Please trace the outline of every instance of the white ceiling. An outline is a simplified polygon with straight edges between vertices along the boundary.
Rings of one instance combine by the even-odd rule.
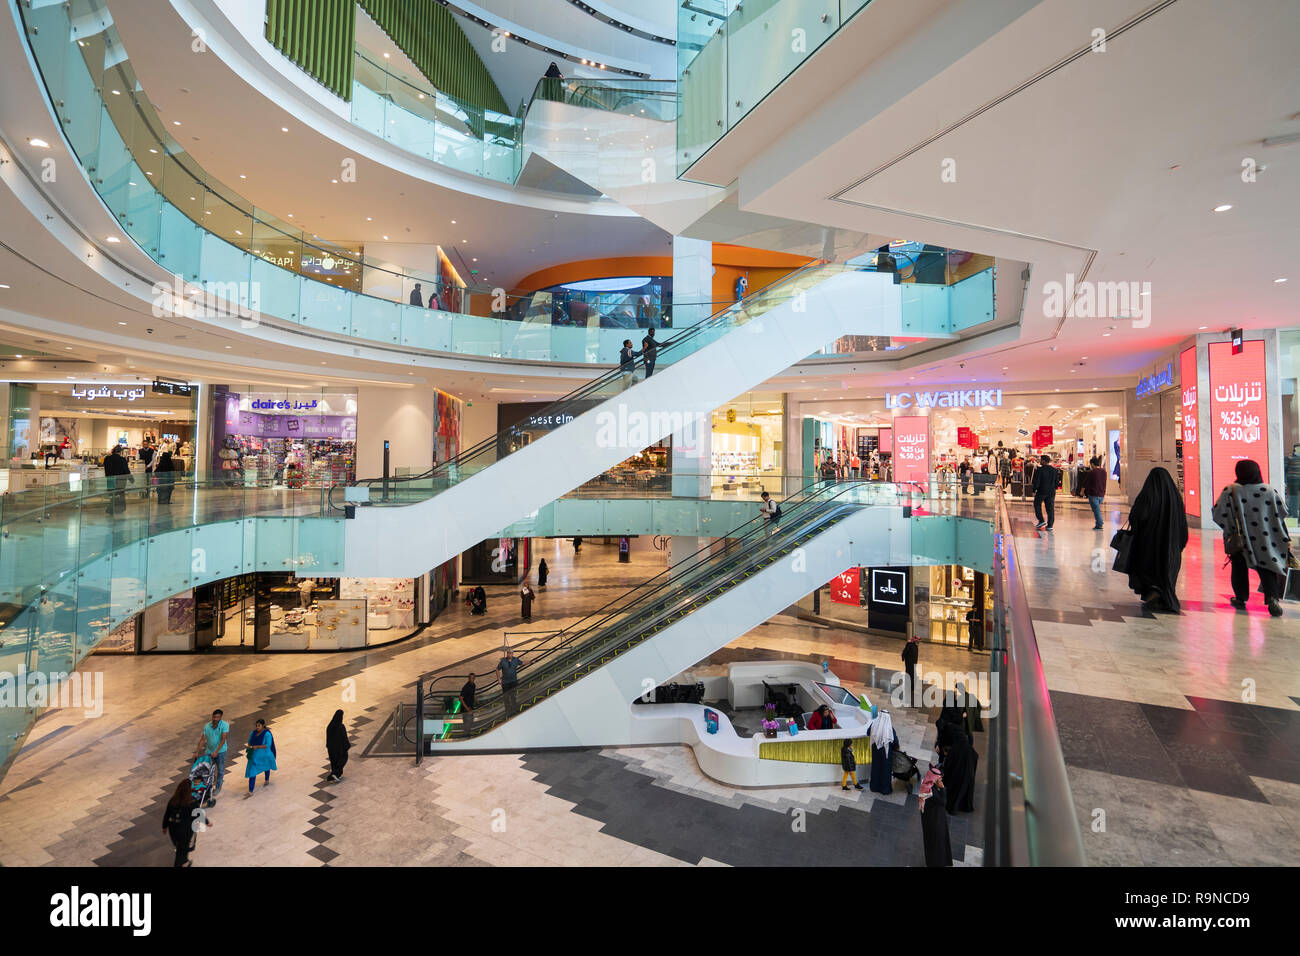
[[[1032,262],[1019,343],[962,357],[968,374],[991,381],[1009,364],[1012,376],[1064,379],[1089,354],[1087,375],[1132,375],[1197,331],[1295,326],[1300,312],[1300,145],[1263,148],[1262,139],[1300,131],[1300,5],[1288,0],[1258,0],[1244,17],[1241,9],[1209,0],[1176,0],[1122,33],[1118,28],[1154,5],[1153,0],[1011,1],[997,7],[928,0],[918,5],[871,4],[746,119],[700,167],[709,181],[737,182],[741,211],[809,219],[863,232],[926,236],[926,240]],[[1065,319],[1045,313],[1045,283],[1064,280],[1067,272],[1096,281],[1150,282],[1150,326],[1108,317]],[[1098,26],[1108,30],[1105,52],[1089,52],[1045,76],[1040,74],[1073,52],[1087,49]],[[980,22],[1019,8],[990,39],[977,32]],[[1242,165],[1249,157],[1266,166],[1255,182],[1243,182]],[[953,160],[956,180],[941,180],[945,160]],[[955,360],[934,373],[953,375]]]

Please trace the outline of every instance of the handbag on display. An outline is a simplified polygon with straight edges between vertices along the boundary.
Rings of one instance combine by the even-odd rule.
[[[1132,530],[1128,527],[1126,522],[1126,526],[1116,531],[1109,546],[1117,552],[1113,564],[1113,570],[1120,573],[1128,573],[1133,534]]]

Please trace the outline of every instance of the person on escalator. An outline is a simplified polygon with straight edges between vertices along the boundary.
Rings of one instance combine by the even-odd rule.
[[[512,649],[506,648],[504,657],[498,663],[495,669],[499,672],[504,707],[507,716],[512,716],[518,712],[518,704],[516,694],[516,690],[518,683],[518,668],[522,665],[522,661],[513,655]]]
[[[781,509],[779,504],[767,491],[761,492],[761,502],[759,506],[760,512],[766,520],[769,531],[775,531],[781,516]]]
[[[654,335],[655,330],[651,326],[643,339],[641,353],[643,357],[646,379],[652,376],[655,366],[659,344]]]
[[[461,710],[464,715],[464,722],[463,726],[467,729],[471,727],[473,718],[472,713],[475,705],[476,689],[475,675],[470,673],[459,694],[459,698],[461,705]]]
[[[619,354],[620,366],[620,371],[622,375],[622,389],[626,390],[635,384],[635,372],[636,364],[635,359],[643,353],[634,350],[632,340],[625,339]]]

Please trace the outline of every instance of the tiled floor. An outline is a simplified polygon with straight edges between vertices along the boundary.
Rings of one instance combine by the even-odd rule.
[[[360,756],[418,674],[472,660],[493,661],[506,633],[561,628],[625,587],[660,570],[661,555],[634,551],[631,564],[618,564],[615,549],[588,541],[576,560],[567,542],[537,542],[552,569],[548,588],[539,592],[532,623],[519,621],[516,589],[490,588],[487,618],[472,618],[457,604],[417,638],[383,649],[333,654],[92,657],[88,666],[105,674],[105,713],[94,720],[66,710],[46,713],[0,786],[0,863],[8,865],[168,865],[172,852],[160,825],[165,799],[189,765],[200,726],[213,707],[224,707],[234,740],[243,741],[256,718],[266,718],[278,742],[280,770],[249,798],[238,755],[194,857],[197,865],[641,865],[801,863],[923,863],[917,803],[901,787],[890,797],[832,787],[753,792],[721,787],[702,775],[687,747],[597,751],[436,757],[415,768],[411,759]],[[829,658],[851,687],[884,678],[897,662],[899,642],[844,633],[781,617],[739,639],[708,667],[736,658]],[[342,783],[325,784],[324,726],[338,707],[344,708],[355,746]],[[961,866],[980,862],[982,814],[952,817],[954,856]],[[934,740],[931,714],[896,714],[902,744],[925,764]]]
[[[1179,583],[1181,615],[1146,613],[1124,577],[1111,571],[1110,538],[1124,520],[1126,509],[1107,507],[1105,530],[1093,532],[1090,515],[1078,509],[1059,514],[1054,532],[1034,532],[1031,509],[1017,504],[1012,511],[1034,625],[1052,697],[1089,863],[1100,865],[1295,865],[1300,849],[1300,605],[1288,604],[1283,619],[1270,618],[1258,594],[1253,594],[1246,613],[1228,605],[1230,590],[1218,531],[1191,530]]]
[[[888,797],[829,787],[737,791],[704,778],[688,748],[664,747],[431,758],[417,768],[410,759],[360,756],[418,673],[493,658],[506,633],[562,627],[622,588],[660,569],[658,553],[634,553],[632,564],[617,564],[614,550],[589,542],[576,562],[566,542],[538,542],[553,572],[528,624],[520,621],[515,589],[491,589],[487,618],[471,618],[457,605],[419,637],[387,648],[329,655],[231,655],[91,658],[106,679],[103,716],[56,710],[44,715],[0,787],[0,863],[11,865],[167,865],[171,850],[161,830],[162,803],[189,763],[199,726],[213,706],[223,706],[240,741],[258,716],[268,719],[279,744],[281,766],[271,785],[247,797],[238,757],[194,859],[200,865],[393,865],[921,863],[920,825],[914,798],[900,790]],[[1035,535],[1025,507],[1015,505],[1018,545],[1089,861],[1098,864],[1293,864],[1300,850],[1300,661],[1295,616],[1271,620],[1257,602],[1247,614],[1231,611],[1214,536],[1193,532],[1182,576],[1183,615],[1155,617],[1143,612],[1122,578],[1107,571],[1109,534],[1124,516],[1112,508],[1107,531],[1093,533],[1086,510],[1063,508],[1054,533]],[[738,639],[695,669],[702,673],[742,658],[827,660],[846,683],[878,698],[898,662],[901,644],[779,616]],[[345,709],[355,745],[344,781],[325,785],[324,725],[337,707]],[[986,670],[988,658],[943,646],[922,645],[923,672]],[[951,818],[954,853],[962,866],[981,862],[982,813]],[[930,714],[894,712],[904,747],[924,763],[934,742]]]

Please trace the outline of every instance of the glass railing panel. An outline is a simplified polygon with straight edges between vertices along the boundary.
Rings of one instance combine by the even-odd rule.
[[[397,303],[367,296],[351,296],[352,314],[350,335],[375,341],[397,344],[400,339],[400,324],[401,310]]]
[[[146,557],[148,574],[146,583],[145,604],[149,605],[187,589],[191,586],[191,566],[194,560],[193,549],[193,530],[185,526],[169,534],[168,524],[175,520],[169,515],[160,515],[155,522],[155,533],[147,540]]]
[[[584,363],[592,363],[600,360],[600,329],[594,328],[563,326],[551,326],[552,361],[557,362]]]
[[[454,316],[450,313],[407,305],[401,308],[401,344],[409,347],[441,351],[452,351],[452,332]]]
[[[425,116],[415,113],[401,105],[391,102],[386,104],[384,131],[385,140],[403,150],[426,159],[434,159],[435,133],[434,124]]]
[[[77,156],[88,157],[95,155],[100,129],[98,117],[101,95],[104,99],[127,100],[131,90],[117,85],[114,75],[105,76],[106,48],[104,33],[89,30],[69,45],[62,88],[62,105],[57,111],[63,121],[63,129]]]
[[[343,290],[316,281],[303,281],[301,285],[301,296],[299,313],[302,324],[320,330],[347,336],[350,326],[350,301],[353,297]]]
[[[303,280],[300,276],[280,268],[259,255],[252,258],[250,270],[250,293],[254,290],[257,307],[255,311],[291,322],[299,322]]]
[[[728,47],[727,95],[728,127],[733,126],[839,28],[838,0],[749,0],[735,9],[726,21],[725,42]]]
[[[302,574],[326,576],[337,576],[343,569],[344,540],[345,530],[343,520],[335,518],[305,517],[296,520],[295,571]]]
[[[952,331],[960,331],[994,319],[996,314],[995,283],[995,268],[988,268],[948,287]]]
[[[901,298],[901,319],[902,337],[927,337],[933,335],[947,335],[950,329],[950,299],[947,287],[914,283],[904,283],[899,286]]]
[[[383,137],[385,124],[385,111],[387,103],[384,97],[357,80],[353,85],[351,107],[351,120],[353,124],[376,136]]]
[[[499,322],[502,332],[501,341],[503,355],[511,358],[542,361],[550,361],[553,353],[552,331],[557,328],[549,324],[518,322]]]
[[[240,249],[226,242],[215,234],[205,231],[202,236],[200,266],[200,281],[205,284],[226,284],[250,281],[252,257]]]
[[[452,351],[467,354],[496,357],[502,354],[502,322],[496,319],[467,315],[456,315],[452,326]]]
[[[436,140],[434,160],[457,170],[482,176],[484,155],[483,144],[475,137],[447,126],[440,126]]]
[[[202,224],[207,231],[241,251],[247,252],[251,249],[252,237],[252,214],[238,204],[220,193],[209,189],[204,195]],[[240,277],[241,272],[224,278]]]
[[[107,110],[100,107],[101,122],[92,176],[92,182],[105,204],[120,224],[124,223],[129,211],[130,198],[129,192],[135,166],[127,146]]]
[[[219,523],[195,525],[191,540],[195,559],[200,559],[198,563],[206,580],[214,580],[237,575],[254,570],[245,559],[242,533],[231,534],[230,522]],[[193,558],[189,564],[196,564]]]

